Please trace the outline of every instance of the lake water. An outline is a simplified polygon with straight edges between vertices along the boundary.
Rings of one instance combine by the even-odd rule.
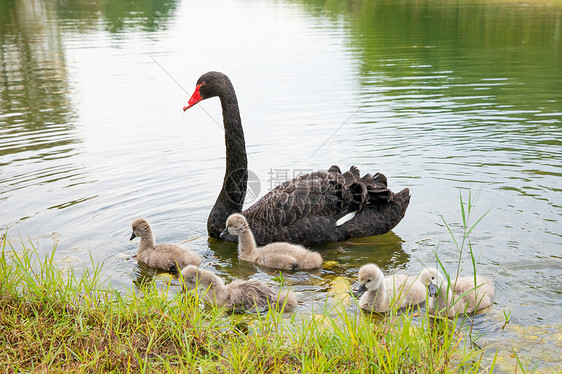
[[[416,273],[435,262],[435,252],[453,274],[460,259],[441,216],[459,238],[461,217],[459,198],[475,200],[471,222],[488,213],[470,234],[479,274],[493,277],[496,287],[495,305],[489,311],[474,317],[475,329],[484,334],[481,343],[498,347],[500,371],[513,372],[512,347],[530,366],[559,371],[562,364],[562,193],[562,1],[462,1],[243,1],[68,1],[0,0],[0,226],[17,249],[20,238],[46,254],[57,244],[57,262],[79,272],[91,258],[100,263],[116,288],[125,288],[147,275],[131,258],[138,243],[129,241],[131,221],[142,215],[150,220],[158,242],[184,243],[202,256],[204,264],[226,278],[257,278],[275,285],[274,272],[237,261],[234,244],[208,239],[205,221],[220,189],[224,172],[224,137],[219,100],[208,100],[184,113],[183,109],[199,76],[209,69],[229,74],[237,91],[249,155],[249,167],[261,180],[251,191],[261,195],[286,178],[307,171],[356,165],[363,172],[384,172],[393,191],[410,188],[412,197],[406,216],[390,234],[316,247],[326,260],[339,262],[332,270],[284,274],[302,302],[296,312],[304,314],[323,305],[337,276],[355,282],[360,265],[373,261],[386,272]],[[465,251],[460,258],[464,276],[472,273],[470,257]],[[512,314],[509,325],[503,331],[504,312]]]

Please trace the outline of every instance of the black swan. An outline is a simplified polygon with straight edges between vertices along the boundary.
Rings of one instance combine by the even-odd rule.
[[[327,171],[313,172],[280,184],[242,213],[247,218],[257,243],[264,244],[279,241],[291,242],[308,245],[347,240],[353,238],[384,234],[396,226],[403,217],[409,204],[410,196],[407,188],[396,194],[392,193],[387,187],[387,179],[383,174],[377,173],[373,176],[369,174],[360,177],[359,170],[354,167],[342,174],[338,166],[333,166]],[[195,90],[184,110],[192,107],[202,100],[216,96],[220,98],[222,107],[226,148],[226,171],[222,188],[208,218],[207,226],[209,237],[220,238],[229,214],[241,212],[247,188],[248,171],[244,136],[236,94],[230,79],[220,72],[207,72],[198,79]],[[221,238],[231,241],[237,241],[236,236],[228,234]]]

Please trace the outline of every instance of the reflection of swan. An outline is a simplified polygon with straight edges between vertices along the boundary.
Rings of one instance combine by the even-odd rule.
[[[253,262],[260,265],[278,269],[292,270],[321,268],[322,264],[322,258],[320,254],[308,250],[301,246],[283,242],[270,243],[263,247],[257,247],[252,233],[244,216],[240,214],[232,214],[227,220],[224,235],[228,232],[233,235],[238,236],[239,241],[238,250],[240,259],[246,261]]]
[[[492,305],[492,300],[495,292],[493,282],[489,279],[485,277],[477,276],[460,277],[456,280],[451,279],[452,287],[448,283],[447,279],[443,277],[437,269],[433,268],[425,268],[420,275],[420,281],[427,287],[430,298],[428,308],[430,313],[435,314],[444,315],[450,317],[460,313],[472,314],[480,310]]]
[[[322,246],[322,255],[324,260],[336,260],[339,262],[345,261],[348,266],[358,269],[367,263],[377,263],[384,272],[389,272],[393,269],[405,268],[411,259],[410,254],[403,248],[404,239],[397,235],[392,231],[383,235],[355,239],[343,242],[330,244]]]
[[[374,264],[368,264],[361,267],[359,273],[359,282],[360,286],[356,294],[356,298],[360,296],[359,305],[361,309],[382,313],[389,311],[392,307],[397,309],[420,304],[426,301],[426,287],[414,276],[409,276],[401,274],[396,274],[385,277],[379,267]]]
[[[395,195],[388,189],[386,177],[378,172],[374,176],[367,174],[361,177],[357,168],[353,167],[343,174],[337,166],[333,166],[326,172],[313,172],[283,183],[272,190],[244,212],[257,242],[263,244],[279,241],[284,241],[305,244],[313,244],[346,240],[350,238],[377,235],[388,232],[400,222],[404,215],[410,199],[409,190],[405,189]],[[241,211],[247,188],[248,171],[244,135],[235,91],[228,77],[220,72],[208,72],[198,79],[195,91],[184,110],[188,109],[202,100],[216,96],[220,98],[222,107],[226,147],[226,172],[222,189],[208,218],[207,227],[210,237],[219,238],[228,216]],[[228,235],[224,238],[231,241],[237,241],[233,235]]]
[[[261,313],[267,311],[271,305],[285,306],[285,311],[294,308],[297,304],[296,298],[292,292],[288,291],[275,292],[265,284],[257,280],[236,280],[227,285],[225,285],[222,279],[213,273],[207,270],[200,269],[193,265],[189,265],[183,269],[181,273],[184,280],[185,286],[189,289],[204,288],[206,292],[204,297],[207,302],[233,310],[247,312],[257,312]]]
[[[188,249],[178,245],[166,244],[160,244],[156,245],[151,227],[147,220],[142,218],[139,218],[132,222],[132,234],[129,240],[133,240],[136,236],[141,238],[136,257],[140,261],[151,267],[168,271],[174,273],[180,269],[190,264],[198,266],[201,262],[199,255]]]

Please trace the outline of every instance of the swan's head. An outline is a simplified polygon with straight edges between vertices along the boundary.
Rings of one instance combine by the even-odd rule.
[[[184,281],[185,287],[188,289],[196,289],[198,286],[204,289],[216,287],[220,287],[224,286],[224,283],[221,278],[220,278],[213,273],[207,270],[201,269],[193,265],[188,265],[182,269],[181,274]]]
[[[238,235],[243,233],[250,229],[247,221],[245,217],[240,214],[236,213],[229,216],[226,222],[226,228],[223,233],[226,234],[226,231],[232,235]]]
[[[435,297],[438,291],[438,287],[440,287],[442,280],[442,276],[436,268],[424,268],[419,276],[419,281],[428,288],[428,293],[430,297]]]
[[[229,78],[224,74],[216,71],[212,71],[204,74],[198,79],[195,90],[188,102],[188,104],[182,109],[185,111],[201,101],[211,97],[218,96],[223,92],[225,88],[233,88]]]
[[[361,267],[359,271],[359,288],[355,295],[356,297],[360,297],[364,292],[369,291],[375,291],[380,288],[384,281],[384,275],[378,266],[374,264],[368,264]]]
[[[144,237],[150,234],[151,234],[151,229],[150,225],[146,219],[142,218],[138,218],[132,222],[132,233],[130,239],[131,240],[132,240],[136,237]]]
[[[187,289],[195,289],[199,283],[198,280],[199,269],[195,266],[193,265],[189,265],[184,268],[183,268],[181,272],[184,282],[185,285]]]

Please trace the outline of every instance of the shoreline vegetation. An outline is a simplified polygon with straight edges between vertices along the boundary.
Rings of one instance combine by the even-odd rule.
[[[201,308],[202,300],[194,293],[170,294],[170,287],[159,288],[150,283],[135,290],[133,286],[125,296],[108,286],[101,276],[102,267],[94,265],[78,280],[71,271],[64,273],[59,270],[53,260],[56,248],[41,260],[33,247],[14,251],[8,257],[9,245],[4,238],[0,263],[0,325],[1,333],[0,372],[30,371],[35,372],[74,371],[89,372],[125,371],[140,372],[150,371],[167,372],[304,372],[308,373],[335,372],[392,372],[443,373],[462,372],[473,373],[493,370],[493,364],[483,368],[482,357],[485,349],[467,343],[457,325],[461,319],[443,323],[420,313],[391,313],[383,318],[349,314],[344,308],[336,306],[322,313],[308,316],[271,311],[264,315],[243,316],[230,314],[219,308]]]
[[[470,318],[459,317],[452,320],[430,317],[421,308],[407,311],[392,310],[384,316],[349,312],[353,306],[342,302],[328,308],[328,299],[322,312],[314,311],[310,314],[270,312],[262,315],[235,315],[214,307],[202,308],[203,300],[196,292],[178,292],[168,284],[160,287],[151,282],[127,290],[124,295],[111,287],[109,278],[104,279],[101,265],[92,263],[79,278],[70,270],[62,271],[54,261],[56,246],[42,258],[32,244],[15,249],[5,234],[1,242],[0,278],[0,372],[109,372],[237,372],[286,373],[361,372],[470,373],[493,372],[498,353],[483,362],[483,356],[489,347],[479,345],[480,334],[471,332]],[[468,227],[469,210],[465,213],[461,195],[464,230],[462,246],[474,226]]]

